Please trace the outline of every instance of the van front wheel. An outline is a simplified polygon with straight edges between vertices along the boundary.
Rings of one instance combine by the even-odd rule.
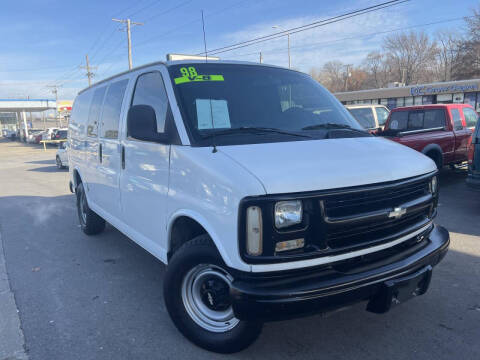
[[[105,220],[98,215],[89,208],[84,188],[82,182],[76,187],[77,206],[77,210],[80,223],[83,232],[88,235],[94,235],[99,233],[103,231],[105,227]]]
[[[229,291],[233,278],[228,272],[217,250],[208,235],[200,235],[182,246],[173,256],[168,266],[164,282],[164,297],[167,309],[175,325],[182,334],[198,346],[211,351],[222,353],[233,353],[244,349],[254,342],[258,337],[262,328],[262,323],[242,321],[235,317],[230,301]]]

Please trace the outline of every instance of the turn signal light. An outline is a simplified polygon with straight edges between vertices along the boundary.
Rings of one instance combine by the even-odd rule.
[[[279,242],[276,244],[275,251],[278,252],[286,251],[301,248],[303,248],[305,243],[304,238],[300,238],[298,239],[285,241]]]

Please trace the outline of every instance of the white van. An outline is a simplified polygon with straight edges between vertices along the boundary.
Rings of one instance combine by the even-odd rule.
[[[420,153],[391,141],[371,136],[328,91],[306,74],[282,68],[251,63],[184,61],[149,64],[117,75],[81,91],[75,100],[69,130],[69,157],[71,188],[75,190],[80,226],[87,235],[100,234],[107,221],[168,266],[163,283],[166,306],[175,325],[191,341],[208,350],[227,353],[242,350],[257,338],[265,321],[285,319],[346,306],[354,302],[368,301],[367,309],[377,313],[387,312],[392,306],[427,291],[433,268],[447,253],[450,234],[443,228],[433,224],[438,200],[437,171],[434,162]]]
[[[347,105],[345,106],[355,118],[365,129],[370,130],[383,130],[387,119],[389,115],[390,111],[386,106],[382,105],[370,105]]]

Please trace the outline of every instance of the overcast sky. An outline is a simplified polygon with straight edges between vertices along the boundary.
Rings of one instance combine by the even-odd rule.
[[[128,68],[125,32],[120,31],[120,24],[111,21],[111,17],[130,18],[145,25],[132,28],[133,54],[134,66],[165,59],[166,52],[197,53],[203,50],[200,14],[202,8],[205,13],[208,49],[212,49],[278,31],[271,28],[276,25],[287,29],[383,2],[384,0],[339,0],[335,1],[315,0],[224,0],[220,1],[208,0],[81,0],[3,1],[0,16],[0,29],[2,49],[0,53],[0,98],[53,98],[47,85],[60,84],[59,99],[73,99],[78,91],[87,86],[85,71],[78,68],[85,63],[85,54],[89,53],[91,65],[97,66],[95,79],[100,80]],[[403,4],[291,36],[292,66],[307,73],[312,67],[321,67],[325,62],[335,59],[351,64],[359,64],[369,51],[379,49],[382,39],[386,34],[410,27],[433,34],[440,29],[459,31],[464,30],[464,21],[457,19],[471,15],[471,10],[480,4],[478,0],[413,0]],[[284,66],[288,65],[286,37],[222,54],[220,58],[250,61],[257,61],[262,50],[264,62]]]

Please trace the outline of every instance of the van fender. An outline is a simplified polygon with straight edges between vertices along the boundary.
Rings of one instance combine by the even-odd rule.
[[[220,254],[222,258],[226,265],[230,267],[232,266],[232,262],[230,257],[227,253],[218,235],[215,231],[213,227],[203,216],[196,212],[188,209],[179,209],[172,214],[168,220],[167,226],[168,242],[167,246],[167,251],[169,251],[171,243],[171,234],[173,225],[176,219],[183,216],[188,217],[200,224],[211,238]]]

